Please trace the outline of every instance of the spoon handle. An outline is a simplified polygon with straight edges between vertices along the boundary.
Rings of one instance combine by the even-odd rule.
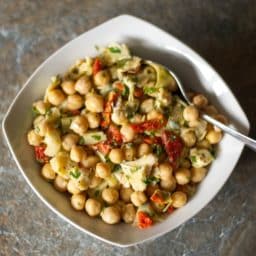
[[[256,151],[256,140],[253,139],[241,133],[236,130],[229,127],[218,121],[206,114],[202,114],[202,118],[208,122],[214,125],[230,135],[234,137],[242,142],[250,148],[255,151]]]

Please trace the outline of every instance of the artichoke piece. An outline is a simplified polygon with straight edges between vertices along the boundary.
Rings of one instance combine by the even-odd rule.
[[[190,150],[190,154],[189,157],[192,163],[192,166],[196,168],[204,167],[210,164],[213,160],[214,159],[212,155],[209,150],[205,149],[201,149],[193,148]]]

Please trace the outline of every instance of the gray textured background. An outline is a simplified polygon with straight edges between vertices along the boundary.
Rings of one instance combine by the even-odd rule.
[[[256,126],[255,108],[256,86],[256,32],[256,1],[244,0],[157,0],[141,1],[130,0],[122,1],[112,0],[106,1],[36,0],[32,1],[20,0],[0,0],[0,121],[14,97],[28,77],[40,63],[61,46],[81,33],[119,14],[126,13],[144,18],[176,36],[196,50],[217,69],[230,86],[247,114],[252,125],[250,134],[255,136]],[[255,226],[256,216],[256,154],[246,148],[231,177],[216,198],[195,217],[176,230],[158,239],[137,246],[124,249],[113,247],[81,233],[57,217],[40,202],[20,174],[3,140],[2,131],[0,133],[0,255],[98,255],[102,256],[119,255],[190,255],[202,256],[221,255],[244,256],[256,255],[256,230]]]

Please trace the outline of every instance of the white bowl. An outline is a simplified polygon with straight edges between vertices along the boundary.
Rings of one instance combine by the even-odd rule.
[[[155,225],[151,228],[143,230],[138,229],[130,225],[121,224],[112,226],[105,224],[100,220],[90,218],[84,213],[76,212],[70,207],[70,203],[66,196],[56,191],[51,184],[47,183],[40,177],[38,165],[34,159],[33,151],[26,141],[26,134],[32,123],[31,106],[34,101],[42,97],[51,77],[56,74],[62,73],[79,58],[96,55],[95,45],[105,45],[111,42],[122,42],[127,43],[134,53],[145,58],[156,61],[172,68],[186,85],[194,88],[198,91],[204,91],[218,107],[247,134],[249,130],[249,123],[247,118],[236,99],[229,89],[227,85],[211,66],[196,53],[171,35],[140,19],[127,15],[123,15],[112,19],[85,33],[70,42],[49,57],[30,77],[11,105],[3,121],[3,129],[8,145],[17,164],[24,177],[33,190],[44,203],[58,215],[82,231],[109,243],[123,247],[136,244],[161,235],[174,229],[192,217],[210,202],[227,180],[238,160],[243,149],[244,145],[226,134],[220,145],[217,160],[213,163],[207,176],[200,186],[195,196],[182,208],[176,211],[164,221]]]

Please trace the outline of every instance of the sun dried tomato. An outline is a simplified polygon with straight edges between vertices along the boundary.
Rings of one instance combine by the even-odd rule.
[[[101,59],[96,58],[94,61],[92,69],[93,71],[93,75],[96,75],[101,69],[102,71],[102,64],[100,60]]]
[[[183,143],[180,137],[172,132],[170,131],[165,130],[162,134],[162,136],[161,136],[164,147],[167,154],[170,162],[173,166],[174,168],[176,167],[178,158],[180,157],[183,149]]]
[[[48,163],[49,161],[49,157],[45,155],[44,150],[45,152],[46,146],[47,145],[41,145],[39,146],[35,146],[34,148],[36,160],[41,163]]]
[[[121,133],[120,132],[119,128],[116,125],[112,124],[111,124],[108,129],[108,139],[110,142],[114,142],[120,144],[123,142],[123,138]]]
[[[160,129],[164,126],[164,120],[161,120],[154,119],[140,123],[134,124],[131,125],[134,131],[138,133],[142,133],[146,131],[154,131]]]

